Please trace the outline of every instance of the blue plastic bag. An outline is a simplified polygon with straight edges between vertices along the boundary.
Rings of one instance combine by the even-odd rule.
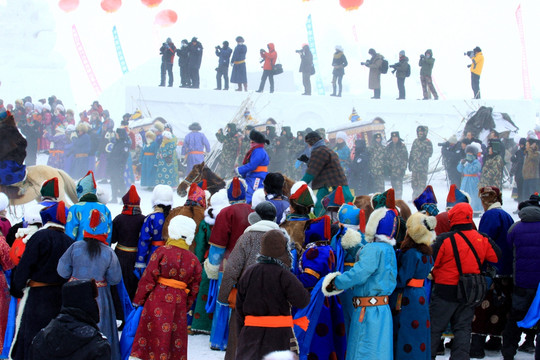
[[[125,321],[125,325],[121,335],[120,344],[121,360],[128,360],[131,353],[135,335],[139,324],[141,315],[143,310],[143,306],[139,306],[131,312]]]

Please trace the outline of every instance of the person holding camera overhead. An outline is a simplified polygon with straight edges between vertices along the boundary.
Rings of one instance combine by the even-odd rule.
[[[374,95],[371,99],[380,99],[381,93],[381,85],[380,81],[381,69],[383,61],[383,56],[377,53],[376,53],[375,49],[371,48],[368,52],[371,56],[371,59],[365,60],[367,61],[360,64],[370,68],[369,75],[369,83],[368,87],[374,91]]]
[[[398,90],[399,92],[399,97],[395,100],[404,100],[406,96],[405,87],[404,85],[406,77],[410,76],[410,66],[408,62],[409,60],[407,56],[405,56],[405,51],[401,50],[399,53],[399,61],[389,67],[393,68],[392,74],[396,74]]]
[[[218,66],[216,69],[217,75],[216,73],[217,87],[215,90],[221,90],[221,78],[224,78],[224,90],[229,90],[229,82],[228,71],[230,59],[233,50],[229,46],[229,41],[222,41],[223,48],[218,45],[215,48],[215,53],[219,59]]]
[[[310,78],[315,72],[313,61],[313,56],[311,52],[308,44],[303,44],[302,49],[295,52],[301,56],[301,62],[299,70],[302,74],[303,85],[304,87],[304,93],[301,95],[311,95],[311,83]]]
[[[343,52],[342,46],[336,45],[332,63],[333,69],[333,80],[332,78],[333,93],[329,96],[336,96],[341,97],[342,91],[342,79],[344,75],[344,69],[348,64],[347,60]],[[339,92],[336,94],[337,85],[339,85]]]
[[[165,86],[166,74],[167,72],[169,79],[168,86],[171,87],[173,86],[173,74],[172,70],[174,57],[176,50],[176,48],[170,36],[162,46],[160,49],[160,54],[162,55],[161,74],[161,81],[159,86],[163,87]]]
[[[191,82],[191,88],[199,88],[200,80],[199,75],[199,71],[201,64],[203,52],[203,45],[199,42],[197,37],[193,37],[188,47],[188,67],[189,75]]]
[[[433,57],[433,53],[431,49],[427,49],[424,54],[420,55],[419,65],[421,68],[420,73],[420,77],[423,93],[423,100],[429,100],[432,94],[435,100],[438,100],[438,95],[432,82],[432,71],[434,64],[435,60]]]
[[[268,77],[270,85],[270,93],[274,93],[274,87],[273,68],[276,62],[277,58],[277,52],[275,51],[275,47],[273,43],[267,43],[268,52],[260,48],[261,62],[263,62],[263,73],[261,78],[261,82],[259,88],[256,92],[262,93],[264,89],[266,80]]]
[[[481,50],[477,45],[473,51],[469,51],[464,54],[470,57],[473,62],[467,66],[470,68],[471,74],[471,84],[473,91],[474,99],[481,99],[480,92],[480,85],[479,87],[480,77],[484,63],[484,57]]]

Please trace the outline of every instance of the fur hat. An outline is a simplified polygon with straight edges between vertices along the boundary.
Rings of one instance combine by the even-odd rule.
[[[256,190],[255,191],[252,195],[252,203],[251,201],[252,209],[254,209],[260,203],[266,200],[266,197],[265,192],[263,188],[260,188]]]
[[[202,129],[201,125],[197,122],[193,122],[193,123],[189,125],[188,129],[191,131],[201,131]]]
[[[419,125],[416,130],[417,134],[420,131],[424,132],[424,135],[427,136],[428,132],[428,127],[423,125]]]
[[[259,144],[270,144],[270,141],[260,132],[254,129],[250,131],[249,138],[252,141]]]
[[[228,198],[230,203],[237,202],[245,202],[246,198],[247,185],[244,179],[239,178],[235,177],[229,181],[226,186]]]
[[[446,207],[448,208],[446,209],[451,208],[457,204],[463,202],[470,203],[470,199],[469,195],[465,192],[464,192],[457,188],[456,184],[452,184],[448,193],[446,203],[447,201]]]
[[[224,208],[230,205],[229,202],[226,189],[222,189],[210,196],[209,199],[210,205],[205,211],[205,220],[208,225],[215,225],[215,220],[220,211]]]
[[[305,207],[310,207],[314,206],[314,199],[315,197],[310,187],[303,181],[299,181],[292,186],[290,191],[291,195],[289,199],[292,202],[296,203]]]
[[[97,186],[95,181],[94,174],[92,171],[88,171],[86,175],[82,178],[81,178],[77,184],[76,189],[78,199],[80,200],[84,195],[89,194],[94,194],[94,196],[97,192]]]
[[[35,224],[42,224],[42,219],[40,213],[40,212],[43,208],[44,207],[38,204],[32,204],[34,205],[26,206],[24,209],[23,215],[24,219],[28,225]]]
[[[165,138],[167,139],[171,139],[173,138],[173,134],[169,131],[163,131],[162,135],[164,139]]]
[[[0,212],[5,210],[9,205],[9,199],[5,193],[1,192],[0,193]]]
[[[76,131],[84,133],[87,133],[89,130],[89,125],[85,122],[82,121],[78,123],[76,127]]]
[[[478,148],[476,146],[472,145],[467,145],[465,149],[465,153],[468,154],[468,153],[476,155],[478,152]]]
[[[157,129],[158,131],[163,132],[164,130],[164,124],[161,122],[160,121],[156,121],[155,123],[154,121],[153,127]]]
[[[55,177],[53,178],[45,181],[42,185],[40,191],[42,199],[43,198],[47,198],[56,200],[59,196],[59,190],[58,179],[59,178]]]
[[[271,202],[267,201],[262,201],[254,208],[255,212],[250,213],[248,216],[248,222],[252,225],[262,220],[275,221],[277,212],[276,208]]]
[[[448,143],[452,144],[456,144],[458,142],[457,139],[456,135],[453,135],[448,138]]]
[[[428,216],[420,212],[418,212],[411,215],[407,221],[406,225],[407,227],[407,232],[409,236],[415,243],[422,244],[429,246],[432,244],[436,236],[434,229],[437,223],[436,217],[432,216]]]
[[[376,239],[390,244],[395,245],[394,237],[396,233],[398,220],[395,212],[384,207],[380,207],[371,214],[366,225],[365,237],[368,242],[372,242]]]
[[[125,205],[129,205],[136,206],[140,205],[140,197],[137,192],[135,185],[131,185],[129,190],[128,191],[122,198],[123,204]]]
[[[402,141],[404,140],[400,138],[400,134],[399,131],[392,131],[391,134],[389,142],[393,141],[391,139],[392,137],[396,137],[400,140],[398,141]]]
[[[382,193],[376,193],[371,196],[371,204],[374,210],[375,210],[381,207],[385,207],[389,209],[395,209],[395,195],[394,190],[395,189],[391,188],[386,191]]]
[[[94,280],[75,280],[65,283],[62,288],[62,308],[74,308],[83,310],[83,312],[89,315],[92,320],[97,324],[100,320],[99,309],[96,299],[98,295],[98,289]]]
[[[284,179],[283,175],[280,173],[274,172],[276,173],[268,173],[265,178],[263,182],[264,186],[264,190],[267,194],[271,194],[277,196],[283,195],[283,191]]]
[[[53,223],[63,225],[65,226],[68,212],[64,202],[60,201],[48,207],[41,209],[40,213],[42,224]]]
[[[170,186],[168,186],[163,184],[159,184],[154,187],[152,197],[152,205],[154,206],[158,205],[171,206],[173,205],[173,192]]]
[[[261,255],[277,259],[284,263],[287,267],[291,267],[291,259],[288,248],[288,243],[287,239],[284,234],[281,230],[270,230],[264,234],[261,240],[261,246],[260,253]]]
[[[438,214],[437,204],[437,200],[431,185],[428,185],[424,190],[417,198],[413,200],[413,202],[418,211],[428,211],[430,215],[434,216]]]
[[[192,243],[195,235],[196,228],[196,224],[194,220],[186,216],[182,215],[177,215],[170,220],[168,227],[168,233],[169,239],[175,240],[184,239],[189,247]]]
[[[343,131],[339,131],[336,135],[336,141],[337,139],[341,139],[345,142],[347,142],[348,138],[347,134]]]
[[[498,202],[502,205],[503,204],[502,199],[502,194],[499,188],[498,188],[494,186],[487,186],[479,189],[478,194],[478,195],[481,200],[483,204],[487,204],[487,208],[488,207],[496,202]]]
[[[156,134],[152,131],[147,131],[145,134],[145,138],[147,139],[154,140],[156,139]]]

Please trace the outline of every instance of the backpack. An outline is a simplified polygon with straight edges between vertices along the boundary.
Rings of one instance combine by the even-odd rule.
[[[389,64],[387,60],[383,58],[380,70],[382,74],[386,74],[388,72]]]
[[[410,64],[407,63],[407,67],[405,75],[406,77],[410,77],[411,73],[411,68]]]

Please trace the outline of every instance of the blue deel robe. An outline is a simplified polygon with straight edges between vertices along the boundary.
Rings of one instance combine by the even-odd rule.
[[[87,250],[86,242],[76,242],[69,248],[59,260],[57,270],[59,275],[67,279],[72,277],[81,280],[87,280],[94,279],[97,281],[106,281],[107,285],[98,288],[98,295],[97,300],[100,316],[99,329],[107,338],[111,346],[111,360],[120,360],[120,351],[115,309],[111,295],[110,286],[118,284],[122,280],[122,275],[120,265],[115,253],[110,247],[104,244],[100,243],[101,252],[99,256],[91,259]]]
[[[141,165],[141,176],[140,185],[147,187],[154,187],[155,185],[156,162],[156,158],[158,147],[157,142],[153,141],[149,144],[146,144],[141,151],[140,159]]]
[[[460,162],[457,167],[458,172],[463,174],[460,190],[467,192],[471,198],[471,206],[476,213],[483,210],[481,202],[478,196],[478,187],[479,179],[477,173],[481,171],[481,163],[476,159],[471,162],[465,162],[465,165]],[[469,175],[476,175],[474,176],[467,176]]]
[[[72,170],[73,178],[76,179],[82,178],[89,170],[89,158],[91,150],[91,140],[89,134],[82,134],[82,135],[73,139],[73,145],[71,148],[71,152],[74,156],[72,166]]]
[[[401,360],[406,359],[415,360],[431,360],[431,331],[429,309],[429,305],[425,287],[411,287],[406,285],[410,279],[426,279],[433,265],[433,260],[431,256],[423,254],[416,249],[412,248],[404,252],[399,252],[397,257],[398,267],[397,285],[390,302],[392,310],[395,310],[394,323],[394,341],[395,360]],[[396,309],[397,304],[401,306],[401,311]]]
[[[479,232],[487,234],[501,249],[501,255],[498,260],[494,265],[497,270],[497,274],[503,276],[513,276],[513,247],[507,241],[507,234],[514,221],[508,213],[498,206],[489,209],[483,214],[480,220],[478,230]]]
[[[252,152],[248,162],[238,168],[238,172],[246,181],[248,188],[246,194],[246,203],[251,203],[252,196],[255,191],[259,188],[263,188],[263,182],[265,178],[268,173],[267,171],[262,171],[254,172],[260,166],[269,166],[269,157],[264,147],[260,148],[255,148]]]
[[[152,243],[156,241],[162,241],[162,231],[165,220],[165,215],[161,212],[155,212],[148,215],[145,219],[140,232],[137,255],[135,266],[135,268],[139,268],[144,269],[149,261],[152,254],[160,245],[153,245]]]
[[[353,296],[365,297],[391,295],[396,285],[397,268],[395,252],[390,244],[382,242],[369,243],[360,250],[358,260],[352,268],[335,278],[335,284],[338,289],[347,289],[352,288]],[[392,315],[389,305],[365,307],[364,321],[360,322],[361,306],[355,309],[352,318],[348,335],[347,360],[389,360],[393,360],[392,327]]]
[[[232,83],[240,84],[245,83],[247,84],[247,74],[245,61],[246,57],[247,49],[246,45],[240,44],[235,47],[231,60],[232,68],[233,66],[230,81]]]
[[[112,231],[112,221],[111,214],[107,206],[98,202],[80,202],[70,206],[65,227],[65,234],[69,236],[76,241],[83,240],[84,235],[84,230],[88,230],[90,226],[90,219],[92,210],[97,209],[100,213],[102,218],[102,222],[107,222],[107,232],[108,234],[107,241],[110,246]]]

